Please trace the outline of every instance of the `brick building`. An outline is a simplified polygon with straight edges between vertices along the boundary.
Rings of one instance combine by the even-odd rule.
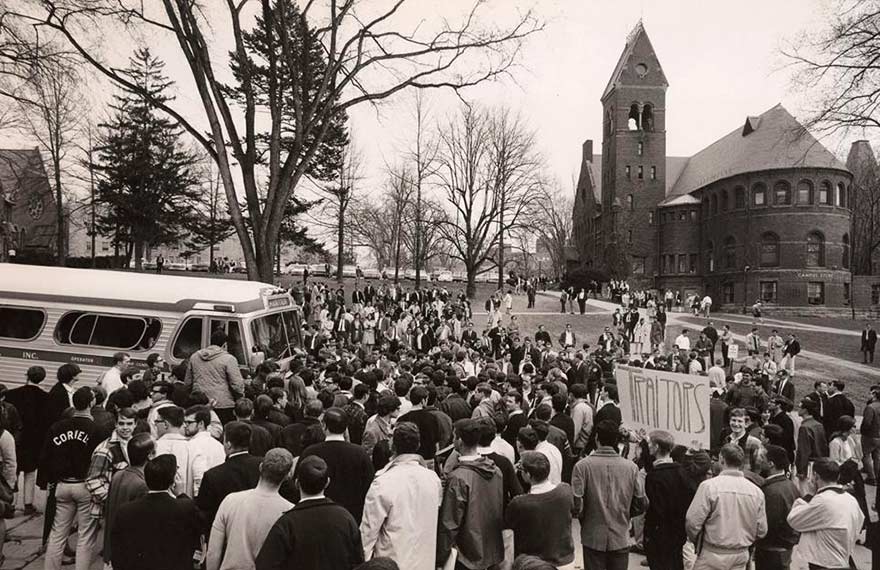
[[[57,206],[40,153],[38,149],[0,149],[0,261],[6,261],[12,251],[19,258],[30,256],[55,257],[57,242]]]
[[[751,305],[758,298],[779,309],[812,306],[843,307],[850,302],[852,278],[849,270],[852,175],[843,164],[804,129],[780,104],[761,114],[745,118],[742,125],[691,157],[666,156],[665,94],[669,84],[641,21],[627,38],[626,46],[601,98],[604,119],[601,154],[593,154],[593,141],[585,141],[573,215],[573,235],[581,265],[628,277],[633,287],[709,294],[719,306]]]

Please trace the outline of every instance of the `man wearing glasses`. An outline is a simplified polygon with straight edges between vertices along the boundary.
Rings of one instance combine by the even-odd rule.
[[[151,434],[155,440],[160,435],[155,424],[159,418],[159,409],[175,405],[171,400],[173,389],[172,384],[162,381],[153,383],[150,395],[152,402],[151,407],[147,417],[147,421],[150,427]]]
[[[177,473],[172,490],[176,496],[186,493],[189,487],[188,472],[189,459],[190,455],[188,442],[188,438],[184,435],[184,422],[185,414],[182,408],[172,404],[158,409],[155,424],[158,438],[156,442],[156,455],[171,454],[177,458]]]

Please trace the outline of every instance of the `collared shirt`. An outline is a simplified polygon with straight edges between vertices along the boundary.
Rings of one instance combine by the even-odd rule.
[[[641,500],[644,496],[644,491],[638,479],[638,467],[631,461],[620,456],[614,448],[601,446],[598,449],[575,465],[572,477],[573,495],[584,500],[581,521],[581,539],[583,546],[595,550],[607,552],[619,550],[629,547],[630,508],[634,498]]]
[[[545,480],[544,482],[532,485],[529,491],[529,494],[542,494],[547,493],[555,489],[559,485],[550,482],[549,480]]]
[[[496,435],[487,451],[484,453],[480,450],[480,454],[485,454],[495,452],[509,460],[511,464],[515,464],[515,452],[513,446],[499,435]]]
[[[175,482],[172,490],[175,496],[186,493],[188,489],[188,479],[189,453],[188,439],[184,434],[169,432],[156,439],[155,450],[156,455],[171,454],[175,456],[177,461],[177,472],[175,478]]]
[[[801,533],[798,548],[803,558],[814,564],[830,568],[849,568],[849,560],[855,548],[855,543],[864,521],[864,516],[855,498],[836,485],[822,487],[809,502],[801,498],[795,501],[787,518],[788,522],[792,529]]]
[[[76,389],[71,386],[70,383],[65,383],[61,385],[64,387],[67,392],[68,397],[69,401],[69,404],[72,408],[73,404],[73,394],[75,393]]]
[[[705,544],[728,549],[743,549],[749,547],[758,539],[766,535],[767,529],[765,498],[761,489],[746,479],[742,471],[736,470],[723,470],[719,476],[701,483],[686,514],[686,529],[688,538],[696,544],[701,533]]]

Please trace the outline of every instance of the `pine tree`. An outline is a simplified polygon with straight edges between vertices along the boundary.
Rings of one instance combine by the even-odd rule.
[[[123,73],[143,90],[143,95],[126,92],[115,96],[111,107],[114,111],[112,119],[101,126],[103,130],[94,167],[99,177],[96,199],[102,206],[97,228],[106,235],[113,235],[117,246],[125,245],[128,254],[134,253],[136,268],[140,270],[145,247],[154,247],[179,241],[185,236],[197,210],[195,206],[201,196],[195,171],[198,156],[183,145],[181,128],[156,111],[155,104],[173,100],[166,92],[172,84],[163,74],[164,63],[150,54],[149,49],[139,49],[129,61],[129,66]]]

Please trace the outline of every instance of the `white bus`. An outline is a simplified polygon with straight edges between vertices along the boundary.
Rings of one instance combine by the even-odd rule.
[[[112,355],[117,352],[129,352],[135,366],[144,367],[148,354],[159,353],[171,367],[179,364],[195,351],[208,345],[212,330],[224,329],[228,336],[227,350],[237,358],[243,373],[249,372],[265,358],[275,359],[285,370],[301,341],[301,311],[286,291],[264,283],[227,279],[196,278],[112,271],[0,264],[0,381],[9,385],[24,382],[27,368],[36,364],[46,368],[48,385],[59,365],[69,362],[78,364],[83,369],[79,381],[85,385],[96,380],[103,371],[112,365]]]

